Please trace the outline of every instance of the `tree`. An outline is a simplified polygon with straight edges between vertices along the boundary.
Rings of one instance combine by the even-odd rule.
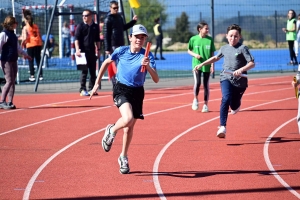
[[[187,14],[184,12],[182,12],[181,16],[178,18],[176,18],[175,30],[170,31],[170,34],[172,39],[172,43],[179,42],[183,43],[187,43],[193,34],[189,31],[189,25],[190,23]]]
[[[145,26],[149,33],[153,33],[153,26],[155,25],[154,20],[159,17],[160,17],[160,23],[163,25],[167,18],[167,15],[163,12],[165,12],[165,6],[158,1],[159,0],[138,0],[140,4],[140,8],[134,8],[135,13],[138,17],[138,24],[142,24]],[[127,2],[123,1],[124,3],[123,5],[124,7],[126,19],[127,22],[131,20],[130,7],[128,0]]]

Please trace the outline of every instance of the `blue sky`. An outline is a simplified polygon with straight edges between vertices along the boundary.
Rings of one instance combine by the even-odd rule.
[[[214,5],[215,9],[214,13],[216,18],[221,17],[230,17],[237,16],[238,11],[243,15],[273,15],[275,10],[277,10],[279,14],[284,14],[291,8],[295,9],[296,13],[300,13],[300,0],[241,0],[237,1],[227,0],[214,0]],[[205,20],[211,17],[211,7],[210,9],[211,0],[187,0],[183,1],[179,0],[157,0],[163,3],[166,7],[166,12],[169,16],[166,26],[171,26],[175,19],[180,16],[182,12],[186,12],[190,19],[194,19],[199,22],[200,17]],[[46,0],[15,0],[15,2],[22,2],[22,4],[35,4],[44,5]],[[71,4],[75,5],[84,2],[83,4],[90,3],[88,4],[93,4],[94,0],[66,0],[64,4]],[[11,8],[11,0],[0,0],[0,8]],[[55,2],[55,0],[47,0],[48,4],[53,5]],[[103,1],[109,2],[109,0],[100,0],[100,6]],[[128,0],[123,0],[123,3],[128,2]],[[59,4],[62,0],[58,0]],[[17,3],[14,5],[22,5]]]

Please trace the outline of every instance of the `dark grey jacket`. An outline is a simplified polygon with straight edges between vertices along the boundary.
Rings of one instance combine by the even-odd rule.
[[[136,20],[131,20],[129,23],[125,24],[123,19],[121,15],[119,14],[107,14],[109,15],[105,18],[104,25],[104,30],[103,28],[104,37],[105,51],[112,51],[113,48],[111,47],[117,47],[125,45],[124,35],[124,31],[132,27],[133,27],[136,22]]]

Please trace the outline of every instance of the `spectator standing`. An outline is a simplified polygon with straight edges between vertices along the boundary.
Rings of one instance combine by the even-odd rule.
[[[100,41],[100,47],[101,51],[99,53],[101,57],[102,53],[105,54],[104,50],[104,35],[103,31],[104,27],[104,16],[101,16],[99,20],[100,21],[99,26],[100,35],[99,33]],[[105,58],[104,59],[105,55],[104,55],[102,62]]]
[[[153,21],[156,23],[154,27],[153,27],[155,38],[156,36],[156,46],[154,54],[155,60],[158,60],[157,56],[156,56],[158,48],[160,49],[160,58],[161,60],[165,60],[166,59],[162,56],[163,46],[163,33],[160,23],[160,18],[157,18]]]
[[[117,1],[111,1],[110,4],[110,11],[104,21],[104,37],[105,51],[106,55],[108,55],[112,54],[114,50],[118,47],[125,45],[124,32],[126,30],[132,27],[133,27],[137,20],[138,19],[136,15],[134,15],[132,20],[128,23],[125,24],[124,21],[123,17],[118,13],[119,6]],[[115,77],[111,78],[113,84],[115,84]]]
[[[22,13],[22,20],[21,29],[23,32],[23,28],[24,28],[26,24],[25,23],[25,16],[30,15],[32,15],[30,10],[24,9]],[[19,40],[22,40],[22,33],[19,38]],[[25,50],[25,47],[21,47],[24,48]]]
[[[80,96],[89,96],[89,93],[92,90],[94,86],[96,78],[96,62],[100,55],[99,51],[101,50],[100,47],[99,29],[99,25],[95,24],[92,18],[92,11],[88,9],[83,11],[82,15],[83,21],[77,26],[75,34],[75,40],[76,56],[81,56],[81,53],[85,53],[86,58],[87,62],[87,69],[82,69],[80,80]],[[88,92],[86,88],[86,82],[88,71],[90,75],[89,82],[89,92]],[[96,48],[98,50],[97,57],[96,54]],[[97,95],[96,90],[93,95]],[[96,43],[97,48],[94,47]]]
[[[22,46],[25,46],[27,50],[28,55],[33,59],[29,61],[30,76],[29,79],[31,81],[35,81],[35,77],[34,60],[35,60],[38,70],[40,64],[41,58],[41,53],[42,41],[40,33],[39,28],[36,24],[33,24],[33,19],[31,15],[27,15],[26,17],[25,15],[25,25],[22,31]],[[43,71],[41,68],[39,80],[43,80]]]
[[[4,21],[2,25],[4,29],[0,34],[0,40],[1,66],[6,82],[3,88],[2,95],[1,93],[0,109],[14,109],[17,107],[13,103],[13,99],[15,91],[15,82],[18,70],[17,62],[18,58],[18,54],[22,54],[26,58],[31,59],[31,57],[19,46],[18,39],[14,32],[18,24],[15,18],[11,16],[7,16]],[[8,102],[5,100],[8,99]]]
[[[297,58],[294,49],[294,42],[296,39],[296,15],[295,11],[291,9],[292,10],[289,10],[287,15],[288,17],[286,28],[282,28],[283,32],[287,33],[286,34],[286,39],[288,43],[289,51],[290,55],[290,59],[291,59],[289,64],[294,65],[298,64]]]
[[[197,35],[191,37],[188,44],[188,52],[192,57],[192,65],[193,69],[198,65],[208,59],[214,55],[215,48],[213,38],[208,35],[209,31],[209,27],[206,22],[202,22],[197,25],[197,29],[198,33]],[[208,104],[209,96],[209,85],[210,73],[214,72],[214,63],[204,66],[197,71],[193,71],[194,83],[193,91],[194,95],[194,99],[192,105],[192,110],[198,110],[198,95],[200,91],[201,81],[201,76],[203,71],[204,98],[204,104],[201,112],[209,112]]]
[[[71,38],[69,24],[66,22],[64,22],[62,29],[62,42],[63,48],[62,46],[63,53],[63,57],[69,57],[70,55],[70,36]]]

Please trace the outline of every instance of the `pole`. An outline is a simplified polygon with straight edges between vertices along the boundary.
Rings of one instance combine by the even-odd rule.
[[[211,35],[214,41],[214,34],[215,36],[214,29],[214,0],[211,0],[211,21],[212,19],[211,24]],[[215,76],[215,72],[212,73],[212,77],[214,80]]]
[[[275,38],[276,44],[276,48],[278,48],[277,44],[278,46],[278,38],[277,29],[278,31],[277,26],[277,11],[275,11]]]
[[[63,16],[61,15],[60,14],[58,18],[59,20],[59,28],[58,26],[59,30],[59,57],[62,58],[63,56],[63,50],[64,46],[63,48],[62,36],[62,32]],[[63,4],[64,4],[66,0],[62,0],[59,5],[59,12],[61,13],[63,10]]]
[[[124,22],[122,23],[126,24],[125,13],[124,14],[124,9],[123,5],[122,0],[119,0],[119,11],[121,8],[122,17],[123,15],[123,20]],[[128,44],[130,44],[128,36],[128,32],[126,29],[125,33],[126,31],[126,37],[124,38],[128,38],[127,39]]]
[[[14,2],[16,1],[12,0],[12,7],[13,17],[15,17],[15,11]],[[19,76],[19,72],[17,72],[17,76],[16,79],[18,85],[20,81]],[[14,29],[14,33],[16,34],[16,29]],[[2,11],[3,10],[0,11],[1,13]]]
[[[52,11],[50,19],[50,24],[48,26],[46,37],[45,41],[48,41],[52,26],[53,22],[54,14],[57,6],[58,0],[55,0],[55,3],[52,9]],[[35,84],[34,92],[37,92],[38,85],[39,83],[39,79],[41,72],[41,70],[43,62],[41,62],[40,61],[39,66],[37,74],[37,78]],[[47,42],[44,43],[44,44],[42,56],[41,60],[43,61],[44,60],[46,48]]]

